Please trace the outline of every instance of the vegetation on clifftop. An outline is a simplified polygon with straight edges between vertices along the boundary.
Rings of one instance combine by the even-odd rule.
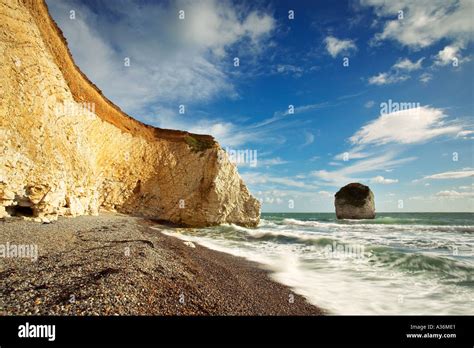
[[[185,142],[191,147],[194,152],[200,152],[211,148],[215,144],[214,140],[210,139],[207,136],[206,138],[202,137],[203,138],[193,135],[186,135],[184,138]]]

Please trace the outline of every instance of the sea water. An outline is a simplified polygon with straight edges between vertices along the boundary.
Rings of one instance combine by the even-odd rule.
[[[245,228],[233,225],[196,229],[179,229],[167,230],[167,234],[214,249],[255,261],[268,270],[273,279],[290,287],[293,292],[303,295],[309,302],[326,310],[331,314],[474,314],[474,213],[379,213],[374,220],[337,220],[332,213],[263,213],[260,225],[256,228]]]

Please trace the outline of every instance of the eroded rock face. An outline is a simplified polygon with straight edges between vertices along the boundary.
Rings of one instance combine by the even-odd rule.
[[[58,215],[73,216],[98,213],[99,209],[114,210],[126,213],[141,215],[192,226],[208,226],[226,222],[255,227],[259,222],[260,204],[249,192],[233,164],[228,159],[224,151],[212,137],[150,127],[134,120],[105,98],[74,64],[61,33],[47,12],[47,7],[42,1],[24,0],[0,0],[0,153],[0,217],[19,214],[45,220],[55,219]]]
[[[338,219],[371,219],[375,218],[375,206],[373,193],[368,186],[363,185],[359,183],[350,183],[339,190],[335,195],[335,201],[336,215]]]

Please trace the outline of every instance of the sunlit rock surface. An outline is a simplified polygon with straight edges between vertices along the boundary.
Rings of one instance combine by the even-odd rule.
[[[0,217],[12,215],[30,216],[39,221],[54,220],[58,215],[73,216],[98,213],[99,209],[114,210],[194,226],[205,226],[223,223],[234,223],[246,226],[256,226],[259,222],[260,204],[249,192],[237,171],[217,142],[211,136],[190,134],[186,132],[158,129],[143,124],[126,115],[116,106],[104,97],[101,93],[74,64],[61,32],[50,16],[43,1],[13,0],[0,0]]]

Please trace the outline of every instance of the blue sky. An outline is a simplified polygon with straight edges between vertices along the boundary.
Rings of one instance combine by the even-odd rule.
[[[106,96],[135,118],[158,127],[180,129],[214,135],[227,151],[257,151],[257,165],[247,158],[239,158],[239,170],[254,195],[263,201],[263,211],[333,211],[333,195],[343,185],[356,181],[368,184],[375,193],[377,211],[473,211],[474,71],[472,1],[397,1],[373,0],[351,1],[88,1],[48,1],[51,13],[63,31],[77,64]],[[294,19],[289,18],[289,11],[294,11]]]

